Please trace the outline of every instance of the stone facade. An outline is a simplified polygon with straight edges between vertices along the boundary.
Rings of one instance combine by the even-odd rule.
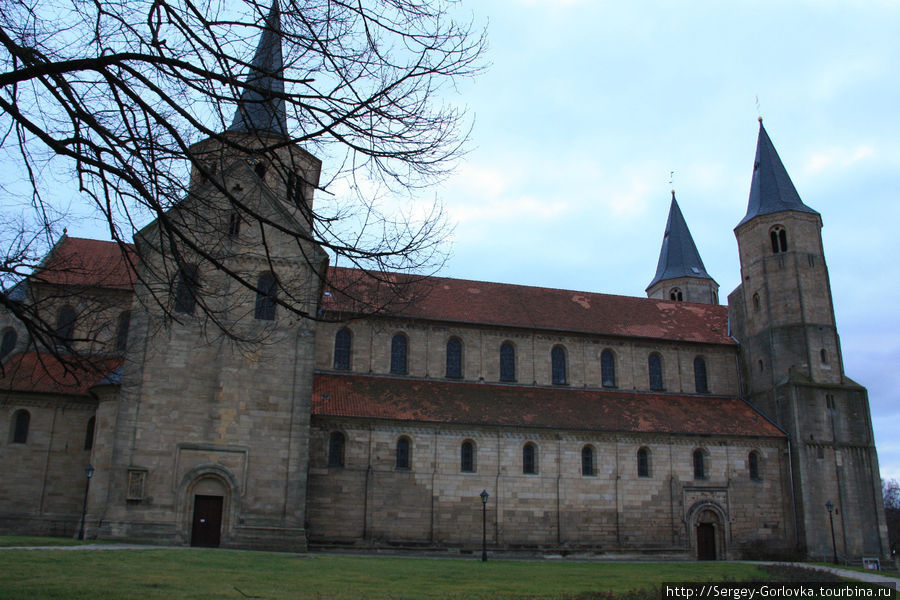
[[[844,375],[817,213],[808,208],[752,213],[737,229],[743,284],[729,296],[729,309],[717,306],[714,280],[680,276],[687,266],[668,256],[647,299],[432,278],[430,296],[390,315],[348,312],[330,291],[341,270],[328,269],[325,251],[304,238],[320,164],[300,148],[280,145],[275,157],[291,167],[290,178],[208,140],[192,148],[204,171],[193,170],[190,196],[166,215],[194,237],[162,245],[161,223],[152,223],[135,238],[136,272],[122,265],[116,282],[33,279],[25,299],[52,315],[68,304],[76,308],[75,333],[62,350],[95,359],[74,377],[50,354],[42,361],[23,331],[3,361],[0,425],[10,433],[0,445],[0,528],[6,531],[72,535],[79,529],[87,464],[93,465],[84,524],[89,538],[301,551],[308,545],[363,548],[401,547],[473,551],[481,540],[481,490],[487,491],[487,538],[491,549],[736,558],[755,550],[818,554],[831,543],[824,500],[833,500],[838,554],[849,557],[887,555],[886,533],[866,390]],[[95,256],[102,243],[64,238],[42,267],[47,274],[62,256]],[[266,275],[278,283],[277,299],[234,281],[263,281]],[[676,286],[699,304],[664,297]],[[4,314],[0,333],[19,326]],[[121,344],[123,315],[127,313],[127,344]],[[257,226],[238,227],[248,212]]]

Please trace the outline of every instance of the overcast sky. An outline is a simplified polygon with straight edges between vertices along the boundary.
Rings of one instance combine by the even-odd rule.
[[[451,178],[428,193],[437,196],[456,225],[451,258],[442,276],[641,296],[654,274],[673,187],[708,272],[719,282],[722,302],[740,281],[734,227],[745,214],[760,115],[804,202],[822,214],[824,240],[847,376],[868,387],[883,477],[900,478],[900,408],[898,404],[900,345],[898,241],[900,165],[900,2],[752,2],[607,2],[583,0],[464,0],[459,9],[489,27],[489,69],[475,81],[462,81],[454,98],[475,116],[471,151]],[[75,226],[69,235],[103,236]]]
[[[707,270],[719,282],[722,302],[739,283],[739,265],[733,229],[746,211],[760,115],[804,202],[822,214],[824,240],[847,376],[868,387],[883,477],[900,477],[900,319],[898,315],[900,242],[896,233],[900,215],[900,2],[639,2],[480,0],[464,3],[476,18],[489,21],[490,69],[474,82],[460,86],[460,99],[474,114],[473,150],[451,179],[435,191],[456,224],[452,257],[444,272],[446,276],[640,296],[654,275],[673,186]]]

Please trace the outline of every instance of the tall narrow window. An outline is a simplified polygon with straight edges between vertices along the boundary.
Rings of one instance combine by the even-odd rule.
[[[537,465],[536,446],[530,442],[524,445],[523,450],[523,474],[537,474]]]
[[[594,462],[594,451],[592,447],[587,445],[582,448],[582,476],[591,476],[595,475]]]
[[[234,238],[238,237],[240,232],[241,221],[241,217],[239,213],[235,211],[230,213],[229,217],[228,234],[229,237]]]
[[[449,339],[446,345],[446,366],[445,377],[457,379],[462,378],[462,343],[458,338],[454,337]]]
[[[770,231],[770,236],[773,253],[777,254],[788,251],[786,231],[782,226],[779,225],[774,227]]]
[[[696,357],[694,361],[694,365],[695,387],[696,393],[709,393],[706,365],[705,360],[701,357]]]
[[[820,359],[822,364],[824,365],[828,365],[828,357],[826,349],[822,348],[821,350],[820,348]]]
[[[754,293],[752,297],[752,299],[753,307],[755,312],[759,312],[760,310],[760,298],[758,293]]]
[[[551,351],[552,383],[555,385],[564,385],[567,383],[566,354],[565,349],[561,346],[554,346]]]
[[[759,456],[757,451],[751,451],[748,456],[748,463],[749,475],[750,479],[755,481],[760,480],[759,463]]]
[[[333,366],[334,370],[349,370],[351,365],[351,353],[352,333],[346,328],[341,328],[335,335]]]
[[[475,472],[474,449],[474,443],[466,439],[461,446],[460,456],[461,464],[460,468],[461,472],[470,473]]]
[[[702,449],[696,449],[693,454],[693,460],[694,478],[698,480],[702,480],[706,478],[705,454]]]
[[[602,386],[612,388],[616,387],[615,368],[615,359],[613,353],[609,350],[604,350],[601,354],[601,374]]]
[[[174,311],[180,313],[193,314],[195,309],[199,285],[198,270],[196,266],[192,265],[183,265],[179,270],[177,277],[175,293]]]
[[[93,415],[88,421],[86,428],[85,438],[84,443],[84,450],[91,450],[93,446],[96,419]]]
[[[505,342],[501,345],[500,352],[500,381],[505,382],[512,382],[516,381],[515,354],[514,346],[509,342]]]
[[[661,391],[664,389],[663,380],[661,359],[660,355],[656,353],[649,354],[648,362],[649,380],[650,389],[656,391]]]
[[[116,339],[116,350],[121,352],[126,350],[131,315],[130,311],[124,311],[119,315]]]
[[[396,446],[396,456],[395,465],[397,469],[410,469],[410,439],[404,436],[398,439]]]
[[[2,339],[0,342],[0,360],[6,358],[15,348],[17,341],[17,332],[12,328],[8,328],[3,332]]]
[[[55,334],[58,342],[65,344],[71,343],[74,338],[76,318],[76,310],[70,305],[65,305],[59,310],[58,314],[56,330]]]
[[[278,287],[276,279],[273,273],[269,272],[265,272],[259,275],[257,283],[257,292],[254,315],[254,318],[258,320],[275,320],[276,303]]]
[[[393,336],[391,344],[391,353],[390,372],[394,374],[407,374],[407,351],[408,341],[406,336],[402,333],[398,333]]]
[[[30,423],[30,414],[27,410],[21,409],[14,414],[13,422],[12,443],[23,444],[27,443]]]
[[[328,454],[327,458],[329,467],[342,467],[344,464],[344,455],[345,437],[343,433],[335,431],[329,435]]]
[[[650,477],[650,465],[649,450],[646,448],[640,448],[637,452],[637,471],[638,477]]]

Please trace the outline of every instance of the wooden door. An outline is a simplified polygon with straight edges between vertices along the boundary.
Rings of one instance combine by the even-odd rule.
[[[716,550],[715,527],[712,523],[700,523],[697,527],[697,558],[700,560],[716,560]]]
[[[220,543],[220,539],[223,505],[223,496],[195,495],[191,541],[191,546],[218,547]]]

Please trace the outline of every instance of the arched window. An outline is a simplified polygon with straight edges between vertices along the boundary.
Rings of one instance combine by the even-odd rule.
[[[651,390],[657,391],[661,391],[664,389],[663,380],[661,358],[658,353],[651,353],[648,358],[649,384]]]
[[[270,321],[275,319],[276,301],[278,289],[278,285],[274,274],[270,272],[265,272],[259,275],[257,283],[257,291],[254,315],[254,318],[258,320],[266,320]]]
[[[749,475],[750,479],[756,481],[760,480],[759,460],[759,456],[758,452],[754,450],[749,452],[748,459],[748,463]]]
[[[706,479],[707,471],[706,467],[705,452],[701,449],[696,449],[693,453],[693,461],[694,479],[701,480]]]
[[[758,368],[760,373],[764,372],[765,368],[765,367],[764,363],[762,359],[759,359],[758,362]]]
[[[397,469],[410,469],[410,440],[406,436],[398,438],[396,446],[396,450],[395,465]]]
[[[351,353],[352,335],[348,328],[341,328],[335,335],[333,363],[334,370],[349,370],[351,365]]]
[[[594,449],[589,445],[587,445],[582,448],[581,458],[582,456],[582,476],[591,476],[595,475],[594,460]]]
[[[195,309],[199,284],[198,268],[193,265],[184,265],[180,268],[176,279],[175,292],[175,300],[173,310],[178,313],[193,314]]]
[[[826,349],[822,348],[820,351],[820,356],[821,362],[824,366],[828,364],[828,357]]]
[[[505,342],[501,345],[500,352],[500,381],[505,382],[512,382],[516,381],[515,349],[511,342]]]
[[[407,374],[407,353],[408,339],[403,333],[398,333],[393,336],[391,344],[391,353],[390,372],[394,374]]]
[[[329,435],[328,454],[328,467],[344,467],[344,456],[345,438],[344,434],[338,431],[334,431]]]
[[[650,454],[647,448],[641,447],[637,452],[637,473],[638,477],[650,477]]]
[[[770,231],[770,236],[773,253],[777,254],[778,253],[786,252],[788,248],[787,241],[786,231],[781,225],[775,225]]]
[[[683,301],[683,294],[680,288],[672,288],[670,291],[670,300],[675,301]]]
[[[467,440],[462,443],[460,453],[460,468],[461,472],[470,473],[475,473],[475,455],[474,442]]]
[[[14,414],[12,422],[13,424],[13,429],[11,439],[11,443],[21,444],[25,444],[27,441],[30,423],[30,414],[27,410],[21,409]]]
[[[613,353],[608,349],[601,352],[601,378],[603,387],[616,387],[615,368],[615,359]]]
[[[462,377],[462,342],[457,337],[451,337],[446,344],[446,370],[445,374],[446,378],[451,378],[458,379]]]
[[[537,456],[535,444],[528,442],[523,447],[523,474],[537,474]]]
[[[754,293],[752,297],[752,299],[753,307],[755,312],[759,312],[760,310],[760,298],[758,293]]]
[[[65,305],[59,310],[58,314],[56,330],[55,334],[58,341],[64,344],[71,343],[74,338],[76,319],[76,310],[70,305]]]
[[[695,387],[696,393],[709,393],[706,365],[705,360],[701,357],[697,356],[694,361],[694,367]]]
[[[566,352],[562,346],[554,346],[551,351],[552,381],[553,385],[564,385],[567,383]]]
[[[95,425],[96,421],[93,415],[88,421],[86,428],[84,447],[85,450],[91,450],[93,446],[94,438]]]
[[[235,238],[239,236],[241,223],[242,220],[240,214],[235,211],[229,214],[228,236],[231,238]]]
[[[0,360],[6,358],[15,348],[17,341],[17,332],[12,328],[8,328],[3,332],[2,339],[0,342]]]
[[[126,350],[131,315],[130,311],[124,311],[119,315],[116,339],[116,350],[121,352]]]

